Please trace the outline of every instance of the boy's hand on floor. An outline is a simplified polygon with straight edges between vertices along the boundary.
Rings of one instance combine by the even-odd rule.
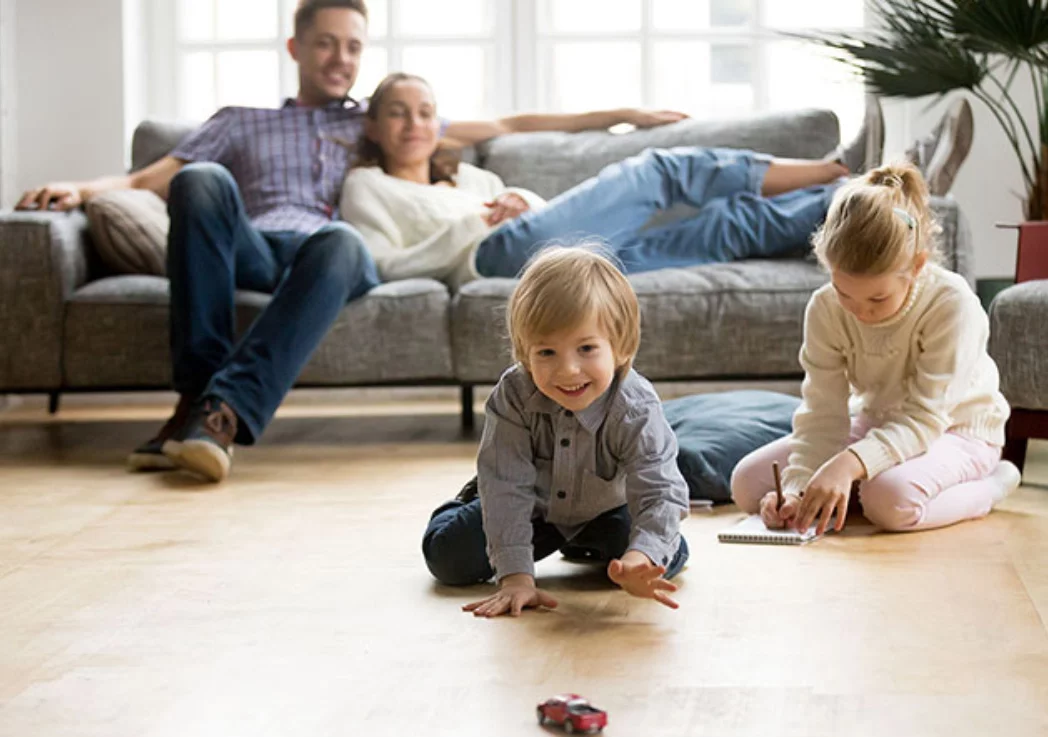
[[[762,498],[760,506],[760,515],[767,529],[781,529],[791,524],[796,517],[800,507],[801,501],[796,495],[788,494],[784,495],[782,506],[778,508],[778,499],[775,491],[770,491]]]
[[[512,616],[519,616],[523,609],[537,607],[555,608],[558,604],[555,599],[535,586],[534,578],[527,574],[512,574],[501,579],[498,592],[480,601],[464,605],[463,611],[470,612],[479,617],[495,617],[508,613]]]
[[[657,566],[644,554],[634,550],[629,550],[619,559],[615,559],[609,562],[607,573],[610,579],[630,594],[637,597],[653,599],[670,608],[679,608],[679,604],[667,594],[677,591],[677,586],[662,577],[666,570],[664,566]]]

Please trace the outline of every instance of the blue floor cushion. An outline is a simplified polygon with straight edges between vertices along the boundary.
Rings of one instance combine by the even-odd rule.
[[[793,414],[800,403],[800,398],[767,391],[746,390],[695,395],[667,401],[664,406],[666,416],[677,437],[679,448],[678,465],[688,485],[691,499],[707,499],[716,503],[731,501],[730,480],[733,469],[741,459],[754,450],[789,433]]]

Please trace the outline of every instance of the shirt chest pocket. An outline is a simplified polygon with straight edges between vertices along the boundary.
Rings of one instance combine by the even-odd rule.
[[[583,513],[591,516],[595,516],[605,511],[621,506],[626,503],[625,488],[625,478],[621,473],[609,480],[603,478],[593,471],[585,469],[582,476],[582,499]]]

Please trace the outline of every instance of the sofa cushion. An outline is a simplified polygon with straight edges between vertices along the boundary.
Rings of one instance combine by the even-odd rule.
[[[784,259],[780,260],[752,260],[649,272],[629,277],[639,297],[642,315],[642,340],[635,367],[650,380],[755,377],[771,378],[800,375],[798,356],[802,340],[804,308],[812,292],[828,280],[824,272],[812,261]],[[516,281],[509,279],[484,279],[467,284],[452,300],[452,340],[456,376],[465,383],[494,383],[511,361],[505,322],[505,304]]]
[[[578,133],[548,132],[518,134],[502,136],[479,146],[481,164],[511,185],[529,189],[548,199],[595,175],[604,167],[649,148],[668,148],[678,146],[722,147],[752,150],[783,157],[802,158],[819,158],[832,151],[839,144],[839,124],[835,114],[826,110],[800,110],[783,113],[772,113],[738,120],[706,121],[689,119],[674,124],[622,134],[594,131]]]
[[[999,367],[1002,392],[1012,406],[1023,409],[1048,410],[1048,310],[1048,279],[1022,283],[1005,289],[996,296],[990,307],[990,332],[989,351]]]
[[[132,189],[104,192],[90,199],[85,206],[91,236],[97,255],[114,272],[120,274],[145,274],[161,276],[166,275],[166,256],[169,221],[166,202],[152,191]]]
[[[452,380],[448,315],[448,292],[442,284],[429,280],[408,280],[377,286],[371,293],[345,307],[298,379],[301,385],[362,385],[405,382],[444,381]],[[168,327],[168,280],[150,276],[116,276],[89,283],[76,292],[67,306],[65,350],[63,364],[66,385],[73,387],[169,387],[171,380]],[[258,292],[238,291],[236,301],[238,331],[243,332],[271,298]]]
[[[717,503],[731,501],[730,479],[734,468],[745,456],[763,446],[788,434],[792,428],[792,417],[800,402],[800,398],[772,392],[748,390],[695,395],[664,402],[666,418],[676,434],[679,448],[677,463],[688,485],[690,499],[706,499]]]

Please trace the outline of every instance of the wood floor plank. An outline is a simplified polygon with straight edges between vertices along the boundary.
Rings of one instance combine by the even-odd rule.
[[[183,737],[187,735],[540,735],[533,709],[540,699],[565,689],[586,695],[610,712],[609,736],[734,735],[1042,735],[1048,726],[1048,444],[1033,444],[1025,486],[985,520],[920,534],[885,535],[859,523],[804,549],[721,545],[714,534],[739,516],[731,507],[692,515],[684,524],[693,555],[680,579],[679,612],[632,599],[608,585],[600,570],[556,559],[539,564],[541,581],[561,603],[557,610],[492,621],[474,619],[459,608],[490,589],[435,586],[420,557],[420,537],[429,513],[472,474],[477,438],[461,436],[454,414],[398,409],[383,417],[324,409],[322,418],[292,402],[258,447],[238,449],[233,477],[222,487],[203,486],[177,474],[135,475],[122,470],[122,456],[162,421],[166,406],[73,404],[65,421],[24,405],[0,415],[0,735]]]

